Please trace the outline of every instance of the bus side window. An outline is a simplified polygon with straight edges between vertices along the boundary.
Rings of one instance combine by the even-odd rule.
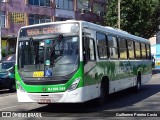
[[[141,59],[141,50],[140,43],[139,42],[135,42],[135,49],[136,59]]]
[[[113,36],[109,35],[107,35],[109,48],[110,52],[109,50],[110,54],[110,58],[113,59],[118,59],[119,55],[118,54],[118,45],[117,38]]]
[[[97,43],[98,55],[100,59],[104,59],[108,58],[108,44],[106,40],[106,35],[102,33],[99,33],[98,31],[97,36]]]
[[[119,42],[119,47],[120,55],[120,59],[127,59],[127,53],[126,40],[123,38],[120,37],[118,38]]]
[[[142,55],[142,59],[146,59],[146,48],[144,43],[141,43],[141,49]]]
[[[95,47],[94,40],[93,39],[89,39],[89,60],[95,60]]]
[[[147,50],[146,48],[147,52],[147,59],[150,60],[151,58],[150,45],[146,45]]]
[[[85,36],[83,43],[84,41],[83,46],[84,52],[83,50],[84,61],[85,65],[88,61],[92,61],[95,60],[95,44],[93,39],[86,37]]]
[[[127,40],[128,48],[129,59],[134,59],[135,58],[134,47],[134,42],[131,40]]]

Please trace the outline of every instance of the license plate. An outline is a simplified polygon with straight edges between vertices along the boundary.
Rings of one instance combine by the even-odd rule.
[[[43,77],[44,76],[44,72],[43,71],[39,71],[37,72],[33,72],[33,77]]]
[[[49,99],[41,99],[40,98],[39,103],[51,103],[51,100]]]

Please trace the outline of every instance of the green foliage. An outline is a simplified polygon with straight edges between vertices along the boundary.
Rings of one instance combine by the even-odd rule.
[[[154,35],[155,35],[158,30],[158,26],[160,25],[160,0],[121,0],[121,29],[135,35],[140,36],[146,38],[148,38]],[[108,5],[107,6],[107,13],[105,17],[105,22],[107,26],[112,26],[110,27],[118,28],[117,25],[118,27],[117,21],[118,23],[118,0],[110,0]]]
[[[14,53],[5,49],[2,49],[2,57],[6,57],[7,55],[14,54]]]

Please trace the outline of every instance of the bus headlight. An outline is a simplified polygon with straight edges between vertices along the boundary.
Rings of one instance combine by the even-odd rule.
[[[80,78],[76,78],[75,80],[68,89],[67,91],[72,91],[76,89],[79,83],[81,78],[79,77]]]
[[[19,81],[16,81],[16,83],[18,88],[21,92],[25,92],[24,88],[22,87]]]

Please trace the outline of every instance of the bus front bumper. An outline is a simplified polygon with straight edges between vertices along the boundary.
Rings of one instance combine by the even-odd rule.
[[[23,92],[17,89],[17,92],[18,102],[30,102],[45,103],[79,103],[84,102],[83,95],[82,97],[83,93],[82,95],[83,89],[81,88],[79,88],[73,91],[69,91],[56,93],[31,93]]]

